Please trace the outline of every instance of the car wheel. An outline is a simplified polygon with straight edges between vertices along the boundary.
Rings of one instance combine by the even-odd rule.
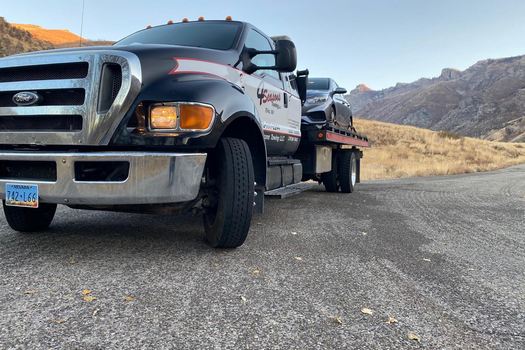
[[[254,203],[254,173],[251,153],[247,143],[241,139],[231,138],[222,138],[215,152],[210,155],[209,163],[206,170],[207,196],[203,199],[204,215],[204,224],[207,240],[211,246],[218,248],[234,248],[243,244],[248,234],[252,216]]]
[[[3,207],[6,220],[10,227],[14,230],[21,232],[35,232],[48,229],[55,215],[57,204],[40,203],[38,208],[27,208],[8,206],[3,200]]]
[[[332,106],[329,118],[329,123],[335,124],[336,122],[336,114],[335,107]]]

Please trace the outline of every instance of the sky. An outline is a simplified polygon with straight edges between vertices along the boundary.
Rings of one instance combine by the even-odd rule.
[[[229,14],[236,20],[248,21],[269,35],[289,35],[294,41],[298,49],[299,69],[308,68],[312,76],[332,77],[349,91],[362,82],[374,89],[386,88],[400,82],[411,82],[423,77],[437,77],[443,68],[465,69],[479,60],[513,56],[525,54],[525,0],[332,0],[318,1],[280,0],[241,1],[161,0],[85,0],[84,38],[117,40],[148,25],[164,24],[169,20],[180,21],[184,16],[194,20],[201,16],[210,19],[223,19]],[[1,0],[0,15],[10,22],[36,24],[51,29],[68,29],[78,34],[81,26],[82,0],[35,0],[11,1]]]

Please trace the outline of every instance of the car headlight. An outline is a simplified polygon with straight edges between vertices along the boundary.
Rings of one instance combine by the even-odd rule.
[[[308,98],[306,101],[307,104],[319,104],[323,103],[327,101],[327,97],[325,96],[315,96],[317,97]]]
[[[201,132],[209,130],[213,122],[215,111],[212,106],[198,103],[188,103],[183,102],[177,103],[160,104],[152,106],[149,113],[149,122],[150,130],[155,131],[171,131],[182,132],[186,131]]]

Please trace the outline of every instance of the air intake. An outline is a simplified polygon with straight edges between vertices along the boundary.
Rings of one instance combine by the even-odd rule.
[[[103,114],[108,112],[116,98],[121,88],[122,84],[122,69],[120,65],[111,63],[108,63],[103,65],[102,71],[98,105],[97,110],[98,114]]]

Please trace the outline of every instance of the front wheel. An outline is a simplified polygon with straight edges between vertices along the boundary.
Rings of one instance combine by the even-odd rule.
[[[33,232],[45,230],[49,227],[55,215],[57,204],[40,203],[39,208],[27,208],[7,206],[3,200],[3,206],[4,212],[7,222],[12,229],[21,232]]]
[[[251,152],[246,142],[236,138],[222,138],[216,150],[210,155],[206,171],[206,196],[203,201],[204,211],[204,224],[207,240],[211,246],[218,248],[234,248],[243,244],[249,231],[254,205],[254,173]]]

